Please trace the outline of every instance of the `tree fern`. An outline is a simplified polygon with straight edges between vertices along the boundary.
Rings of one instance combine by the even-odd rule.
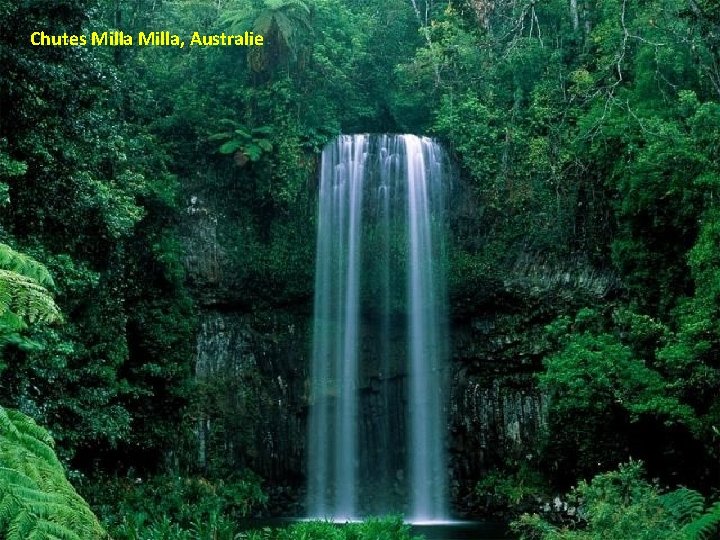
[[[228,26],[231,33],[241,33],[250,30],[266,38],[266,45],[262,47],[253,47],[248,50],[248,59],[253,70],[260,71],[267,69],[272,49],[286,59],[293,59],[297,57],[299,42],[298,38],[303,31],[310,33],[312,29],[310,24],[311,12],[309,5],[301,0],[264,0],[263,2],[250,6],[244,5],[237,9],[228,11],[222,19],[222,23]]]
[[[0,407],[0,537],[4,540],[91,540],[109,538],[87,504],[77,493],[65,477],[63,468],[53,450],[54,443],[48,433],[31,419],[21,413]]]

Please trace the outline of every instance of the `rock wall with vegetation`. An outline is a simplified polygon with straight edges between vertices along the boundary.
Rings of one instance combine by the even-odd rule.
[[[257,298],[267,291],[255,291],[248,297],[246,288],[238,284],[252,269],[246,267],[250,259],[243,254],[244,214],[236,212],[237,201],[225,182],[209,179],[192,186],[185,196],[187,205],[179,226],[183,233],[184,263],[199,310],[199,328],[196,338],[195,369],[198,385],[197,408],[198,466],[215,470],[248,467],[266,479],[277,499],[271,498],[272,511],[293,515],[303,512],[312,320],[313,271],[294,276],[297,290],[304,291],[291,301],[260,303]],[[458,513],[471,514],[479,508],[474,486],[491,470],[537,463],[548,413],[548,396],[538,388],[535,375],[542,367],[542,358],[552,349],[544,327],[563,314],[572,313],[586,302],[601,302],[616,292],[614,275],[600,272],[581,260],[556,262],[541,255],[519,252],[470,284],[465,275],[454,268],[451,276],[452,290],[450,385],[447,402],[452,503]],[[454,203],[463,200],[466,182],[456,180],[448,225],[448,238],[458,237],[457,223],[468,225],[469,218],[462,219]],[[393,410],[405,415],[405,373],[400,363],[393,380]],[[380,374],[370,374],[362,380],[361,407],[372,411]],[[316,181],[316,171],[309,171],[309,192]],[[453,257],[463,256],[462,246],[453,245]],[[306,239],[307,253],[315,251]],[[309,221],[304,229],[313,236]],[[476,227],[484,226],[476,216]]]

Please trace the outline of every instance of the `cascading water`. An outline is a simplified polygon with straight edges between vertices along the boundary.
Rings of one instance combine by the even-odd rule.
[[[410,135],[343,135],[326,147],[322,155],[318,219],[311,400],[308,451],[308,512],[313,518],[353,519],[369,513],[403,512],[414,522],[446,519],[447,471],[445,456],[444,369],[447,352],[446,300],[443,265],[444,198],[443,151],[433,140]]]

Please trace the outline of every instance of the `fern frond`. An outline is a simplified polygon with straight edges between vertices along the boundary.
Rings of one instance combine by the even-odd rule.
[[[20,443],[22,444],[26,451],[31,452],[36,456],[40,458],[43,463],[56,467],[62,467],[53,449],[42,441],[28,434],[22,433],[20,437]]]
[[[688,489],[683,487],[660,496],[660,500],[662,504],[678,524],[683,525],[697,518],[702,515],[705,505],[704,497],[696,491]]]
[[[28,509],[21,509],[17,513],[14,518],[12,518],[6,532],[6,540],[22,540],[26,539],[32,530],[36,520],[32,515]]]
[[[51,514],[56,509],[62,512],[62,509],[67,507],[67,498],[61,494],[37,490],[37,486],[31,488],[24,486],[13,485],[13,495],[19,498],[23,505],[29,508],[36,514],[40,516]]]
[[[71,530],[61,525],[48,521],[39,521],[32,532],[28,537],[28,540],[82,540],[80,536]]]
[[[62,540],[97,540],[106,539],[107,535],[86,503],[67,480],[62,465],[53,451],[53,441],[49,434],[33,420],[19,412],[7,410],[0,406],[0,506],[0,539],[5,540],[53,539]]]
[[[54,449],[54,441],[47,431],[36,423],[35,420],[18,411],[10,409],[6,409],[7,416],[14,424],[18,432],[32,437],[43,443],[49,447]]]
[[[260,14],[255,20],[253,26],[253,31],[258,34],[262,35],[266,35],[271,31],[274,20],[275,20],[274,13],[270,11],[265,11]]]
[[[0,243],[0,269],[7,270],[21,275],[31,279],[44,287],[54,287],[54,283],[50,273],[45,266],[26,255],[13,250],[10,246]]]
[[[54,287],[53,280],[47,268],[30,257],[14,250],[6,244],[0,243],[0,344],[22,328],[25,321],[30,323],[39,322],[49,323],[61,320],[61,315],[48,288]]]
[[[309,6],[304,2],[300,0],[266,0],[265,4],[269,9],[274,10],[285,10],[296,9],[302,12],[306,15],[310,15],[311,12]]]
[[[2,312],[0,309],[0,348],[10,343],[18,343],[21,341],[17,333],[27,328],[27,326],[23,320],[15,314],[9,311]],[[4,305],[2,299],[0,299],[0,305]]]
[[[19,447],[17,441],[3,441],[0,438],[0,459],[6,468],[11,469],[23,474],[31,480],[35,486],[44,481],[48,476],[52,476],[52,472],[42,472],[42,464],[37,456]],[[2,489],[0,486],[0,493]]]
[[[0,485],[13,485],[32,489],[35,485],[35,483],[32,479],[22,472],[18,470],[6,467],[0,467]]]
[[[221,24],[229,26],[229,32],[234,33],[241,33],[252,28],[253,24],[253,11],[248,8],[243,8],[231,11],[221,18]]]
[[[40,462],[55,468],[62,468],[53,450],[54,442],[46,430],[37,425],[33,419],[17,411],[0,408],[0,436],[16,443],[22,450],[22,460],[28,462],[27,453],[31,453],[39,458]],[[13,461],[13,455],[3,456],[9,461]],[[0,437],[0,453],[3,449],[2,441]]]
[[[19,439],[21,437],[21,433],[17,428],[10,415],[8,410],[0,406],[0,436],[7,437],[11,437],[15,439]]]
[[[61,319],[60,313],[49,291],[31,278],[9,270],[0,269],[0,313],[10,311],[32,323],[37,322],[50,323]]]
[[[4,495],[0,496],[0,531],[4,531],[7,527],[13,517],[17,515],[18,511],[18,506],[17,499],[12,495],[10,491],[7,491]],[[0,485],[4,485],[1,482],[0,480]]]
[[[720,533],[720,500],[711,506],[703,515],[683,527],[681,531],[687,540],[709,540],[717,538]]]

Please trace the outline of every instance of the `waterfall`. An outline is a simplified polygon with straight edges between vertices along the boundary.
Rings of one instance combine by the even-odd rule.
[[[354,519],[369,513],[401,512],[416,521],[446,519],[447,469],[444,453],[445,440],[444,387],[447,346],[446,291],[444,281],[444,193],[447,188],[443,173],[444,153],[434,140],[410,135],[342,135],[323,150],[320,177],[308,453],[308,512],[313,518]]]

